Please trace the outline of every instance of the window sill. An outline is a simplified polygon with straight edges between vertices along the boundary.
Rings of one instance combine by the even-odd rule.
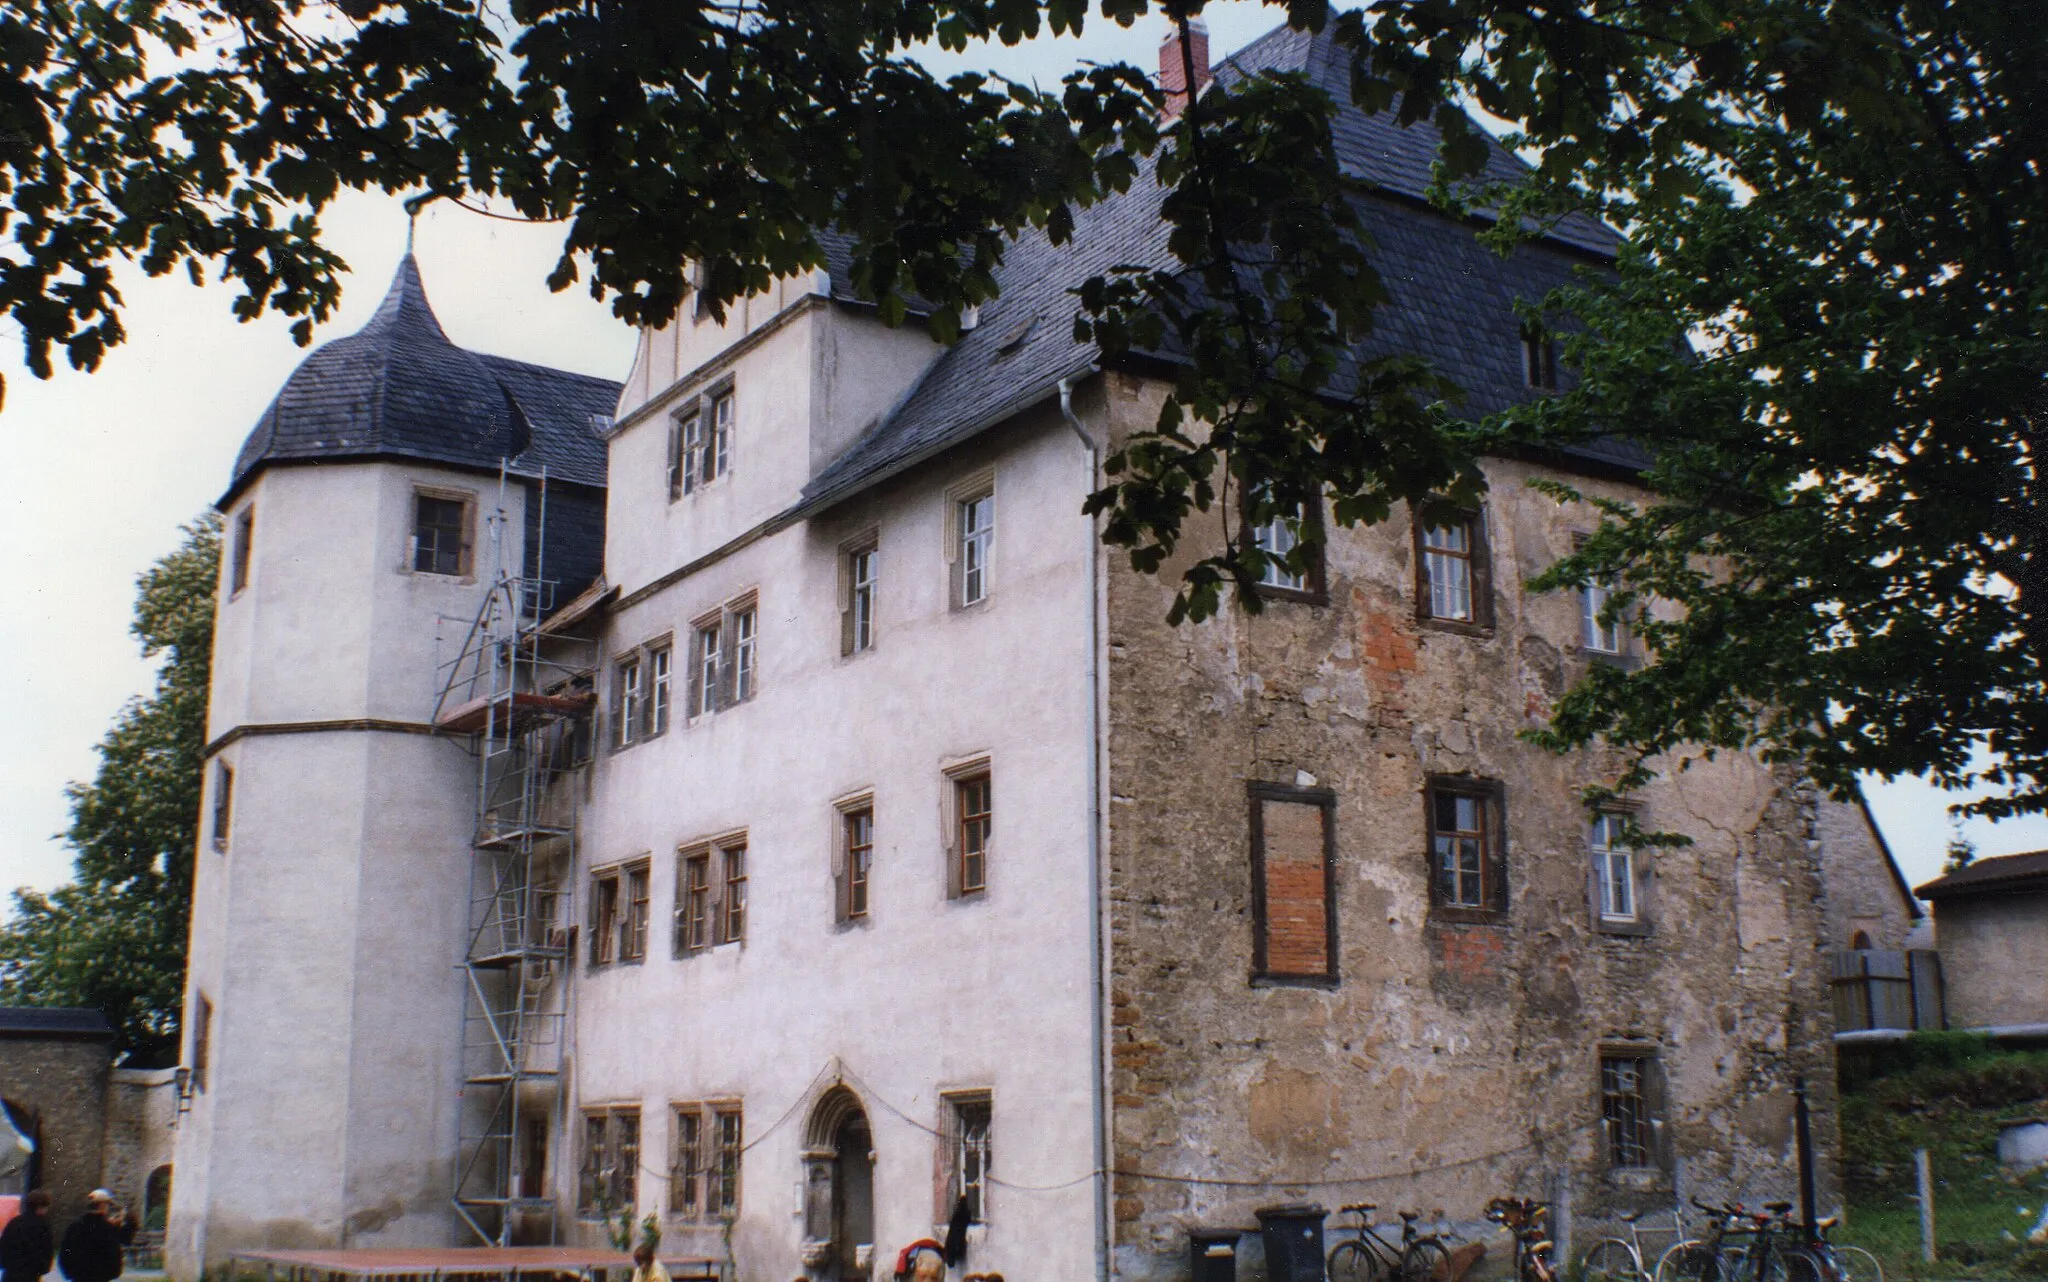
[[[1314,606],[1326,606],[1330,603],[1327,591],[1315,588],[1294,589],[1276,585],[1260,584],[1253,588],[1253,594],[1264,601],[1291,602]]]
[[[1299,988],[1334,990],[1340,987],[1340,979],[1336,974],[1305,975],[1255,974],[1250,977],[1250,987],[1254,989]]]
[[[1642,666],[1641,658],[1631,653],[1604,651],[1581,646],[1576,648],[1579,656],[1591,664],[1616,668],[1626,671],[1634,671]]]
[[[1431,925],[1486,926],[1504,929],[1509,925],[1509,913],[1499,910],[1442,906],[1432,906],[1426,924]]]
[[[1616,937],[1649,937],[1653,932],[1653,923],[1642,919],[1626,920],[1616,920],[1596,917],[1593,924],[1595,931],[1602,935]]]
[[[1423,629],[1480,639],[1490,639],[1496,634],[1493,626],[1464,620],[1444,619],[1428,615],[1418,615],[1417,624]]]

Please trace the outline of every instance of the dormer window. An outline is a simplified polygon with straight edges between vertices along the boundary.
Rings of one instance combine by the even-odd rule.
[[[729,471],[736,414],[735,397],[730,386],[692,403],[677,413],[671,423],[667,473],[669,496],[672,501],[706,486]]]
[[[1548,332],[1536,327],[1524,327],[1521,336],[1526,387],[1554,392],[1558,388],[1555,342]]]

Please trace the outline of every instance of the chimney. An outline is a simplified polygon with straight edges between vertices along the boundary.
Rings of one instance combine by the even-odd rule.
[[[1192,62],[1195,94],[1199,94],[1212,79],[1209,62],[1209,45],[1206,24],[1196,17],[1189,22],[1189,59],[1184,60],[1178,26],[1170,27],[1169,32],[1159,51],[1159,83],[1168,95],[1164,115],[1170,119],[1177,116],[1188,102],[1187,62]]]

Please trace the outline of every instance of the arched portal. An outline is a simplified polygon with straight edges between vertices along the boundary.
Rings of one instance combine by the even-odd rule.
[[[43,1156],[40,1118],[37,1111],[15,1100],[0,1098],[0,1106],[14,1130],[28,1141],[33,1147],[25,1165],[11,1174],[0,1176],[0,1195],[19,1195],[42,1185],[41,1169]]]
[[[874,1230],[874,1150],[869,1119],[857,1096],[841,1084],[828,1090],[815,1104],[806,1127],[805,1162],[805,1266],[822,1282],[863,1282],[871,1276]]]

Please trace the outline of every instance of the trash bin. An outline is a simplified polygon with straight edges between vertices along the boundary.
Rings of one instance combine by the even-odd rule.
[[[1323,1226],[1327,1211],[1320,1205],[1295,1204],[1260,1209],[1254,1212],[1260,1224],[1267,1263],[1268,1282],[1324,1282]]]
[[[1236,1282],[1237,1248],[1243,1229],[1193,1229],[1189,1231],[1192,1282]]]

